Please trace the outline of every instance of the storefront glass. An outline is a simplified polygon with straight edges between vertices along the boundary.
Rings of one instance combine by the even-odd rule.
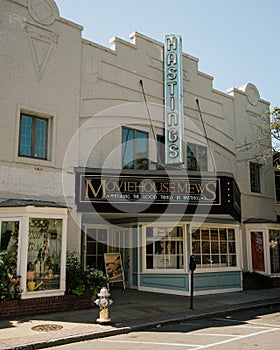
[[[13,299],[17,297],[20,292],[19,287],[19,277],[17,273],[18,249],[19,227],[19,221],[1,221],[0,246],[0,300]]]
[[[183,228],[181,227],[170,228],[166,227],[147,227],[146,232],[146,269],[184,269],[183,241]]]
[[[237,266],[236,249],[236,245],[235,230],[232,228],[224,228],[206,227],[195,229],[191,233],[192,249],[192,254],[196,255],[197,268],[222,268],[233,267]]]
[[[28,247],[27,266],[27,291],[33,291],[59,289],[60,287],[61,252],[62,232],[62,219],[31,218],[29,220]]]
[[[280,273],[280,230],[271,230],[273,229],[269,230],[269,239],[270,257],[270,261],[271,273]]]

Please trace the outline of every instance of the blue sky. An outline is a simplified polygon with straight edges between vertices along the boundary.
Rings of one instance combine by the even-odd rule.
[[[136,0],[132,1],[124,0],[55,0],[59,8],[62,17],[84,26],[83,37],[100,44],[109,47],[109,41],[112,37],[116,36],[128,41],[130,33],[137,31],[154,39],[163,42],[165,34],[170,33],[181,34],[183,41],[183,51],[199,59],[199,70],[214,77],[214,88],[224,92],[231,87],[237,88],[248,82],[254,83],[257,87],[262,98],[270,102],[272,107],[280,104],[280,65],[279,24],[280,0],[177,0]]]

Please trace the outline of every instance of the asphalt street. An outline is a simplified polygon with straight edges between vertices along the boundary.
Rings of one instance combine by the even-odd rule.
[[[217,317],[195,320],[163,327],[156,328],[148,331],[134,332],[110,337],[50,348],[58,350],[86,350],[90,349],[101,350],[128,350],[132,349],[143,350],[165,350],[172,348],[172,350],[201,350],[211,348],[218,350],[249,349],[272,350],[278,350],[280,341],[280,305],[277,305],[269,307],[256,309],[248,311],[244,311],[227,314],[221,317]]]

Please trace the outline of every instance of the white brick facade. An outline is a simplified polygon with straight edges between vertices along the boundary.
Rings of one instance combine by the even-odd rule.
[[[70,204],[75,220],[69,219],[67,243],[70,250],[81,250],[81,231],[74,221],[81,221],[81,213],[76,213],[75,198],[74,167],[104,168],[121,169],[121,129],[125,126],[148,132],[152,140],[152,131],[139,80],[143,82],[154,129],[157,134],[163,135],[164,125],[163,43],[154,40],[138,33],[133,33],[128,42],[117,38],[112,39],[109,49],[81,38],[82,27],[60,17],[59,12],[53,0],[42,1],[46,6],[35,11],[30,0],[1,0],[0,7],[0,108],[1,117],[0,140],[0,199],[19,198],[46,200]],[[247,268],[247,245],[243,221],[252,218],[275,221],[276,217],[273,169],[271,158],[261,157],[270,144],[270,138],[260,139],[259,129],[269,127],[269,118],[265,113],[269,107],[269,102],[262,100],[256,87],[249,83],[238,89],[234,88],[226,93],[213,89],[213,77],[199,71],[198,59],[183,53],[183,85],[184,91],[185,141],[206,139],[214,157],[215,171],[232,174],[241,192],[243,243],[243,266]],[[20,116],[22,112],[47,118],[49,122],[47,161],[18,156]],[[261,192],[256,194],[250,191],[249,161],[261,163]],[[78,143],[71,150],[71,162],[63,163],[68,148],[73,142],[73,137],[80,127],[81,133],[77,139]],[[152,141],[149,146],[150,169],[154,169],[158,158]],[[62,180],[62,173],[67,175],[69,183],[65,200]],[[203,125],[196,102],[198,98],[202,114]]]

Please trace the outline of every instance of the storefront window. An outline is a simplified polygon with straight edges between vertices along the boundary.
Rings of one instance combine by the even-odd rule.
[[[0,300],[8,299],[12,299],[16,298],[20,294],[19,285],[19,276],[17,276],[18,245],[19,227],[19,221],[2,221],[1,225],[0,242]]]
[[[264,241],[263,232],[261,231],[251,231],[251,245],[252,263],[252,267],[253,271],[265,272],[264,248]]]
[[[184,269],[183,243],[183,228],[181,227],[170,228],[166,227],[146,227],[146,269]]]
[[[197,268],[214,268],[233,267],[237,266],[236,251],[236,245],[235,230],[232,228],[198,228],[193,231],[191,235],[192,245],[192,254],[196,255]]]
[[[270,259],[271,273],[280,273],[280,230],[269,230],[269,239],[270,255]]]
[[[62,219],[31,218],[29,220],[28,247],[27,268],[27,291],[51,290],[60,288],[60,278],[61,256],[62,225]]]

